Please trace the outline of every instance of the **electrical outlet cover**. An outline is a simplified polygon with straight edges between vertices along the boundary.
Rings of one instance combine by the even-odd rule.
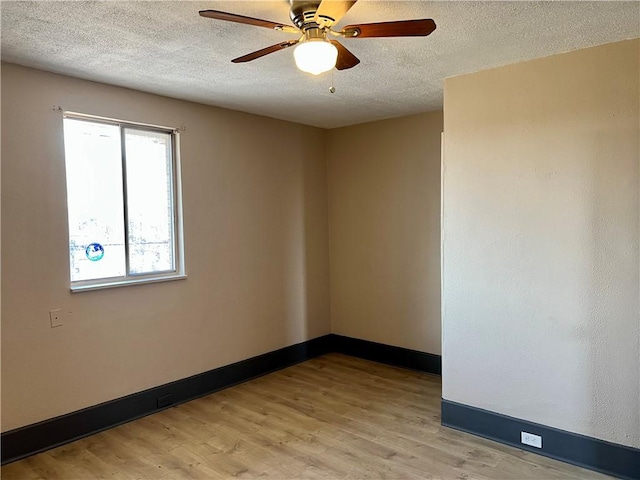
[[[538,448],[542,448],[542,437],[528,432],[521,431],[521,443]]]

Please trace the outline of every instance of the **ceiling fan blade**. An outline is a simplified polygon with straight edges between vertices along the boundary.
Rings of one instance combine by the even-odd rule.
[[[271,53],[287,48],[296,44],[300,41],[298,40],[291,40],[279,43],[245,55],[232,60],[233,63],[241,63],[251,61]]]
[[[343,70],[351,68],[355,66],[360,63],[360,60],[354,55],[345,47],[341,43],[336,40],[331,40],[331,42],[338,50],[338,56],[336,64],[336,69]]]
[[[321,26],[326,26],[328,27],[338,22],[358,0],[323,0],[317,8],[314,20]]]
[[[393,37],[410,36],[426,36],[432,33],[436,28],[435,22],[431,19],[422,19],[418,20],[412,20],[387,22],[364,24],[350,25],[346,26],[340,33],[344,36],[350,38]]]
[[[200,16],[213,19],[233,22],[263,27],[286,32],[291,33],[299,33],[299,30],[295,27],[265,20],[219,11],[213,10],[203,10],[198,12]]]

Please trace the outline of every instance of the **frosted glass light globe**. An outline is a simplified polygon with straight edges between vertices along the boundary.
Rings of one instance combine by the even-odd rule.
[[[294,57],[297,67],[302,71],[316,75],[326,72],[335,67],[338,53],[337,49],[333,44],[321,39],[315,39],[302,42],[297,45],[294,50]]]

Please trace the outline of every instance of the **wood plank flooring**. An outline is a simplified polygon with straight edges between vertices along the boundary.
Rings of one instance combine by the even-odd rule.
[[[207,479],[230,478],[315,479],[498,479],[603,479],[610,477],[440,426],[441,383],[439,377],[387,366],[337,354],[330,354],[181,405],[5,466],[0,471],[2,479]]]

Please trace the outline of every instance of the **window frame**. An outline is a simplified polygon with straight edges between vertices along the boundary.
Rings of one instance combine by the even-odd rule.
[[[122,172],[122,188],[124,232],[125,266],[125,276],[71,281],[71,252],[67,251],[69,270],[70,291],[75,292],[161,282],[183,279],[187,278],[185,265],[182,202],[180,151],[180,137],[181,129],[177,128],[122,120],[68,111],[63,111],[63,120],[68,119],[118,126],[120,133],[120,141]],[[171,235],[173,242],[173,270],[144,273],[130,273],[129,244],[129,226],[127,197],[128,193],[127,182],[127,167],[125,133],[126,129],[143,131],[164,133],[170,135],[170,155],[171,213]],[[67,246],[69,247],[70,232],[67,220]],[[66,175],[66,150],[63,155],[65,159],[65,177]],[[65,189],[68,187],[65,178]]]

